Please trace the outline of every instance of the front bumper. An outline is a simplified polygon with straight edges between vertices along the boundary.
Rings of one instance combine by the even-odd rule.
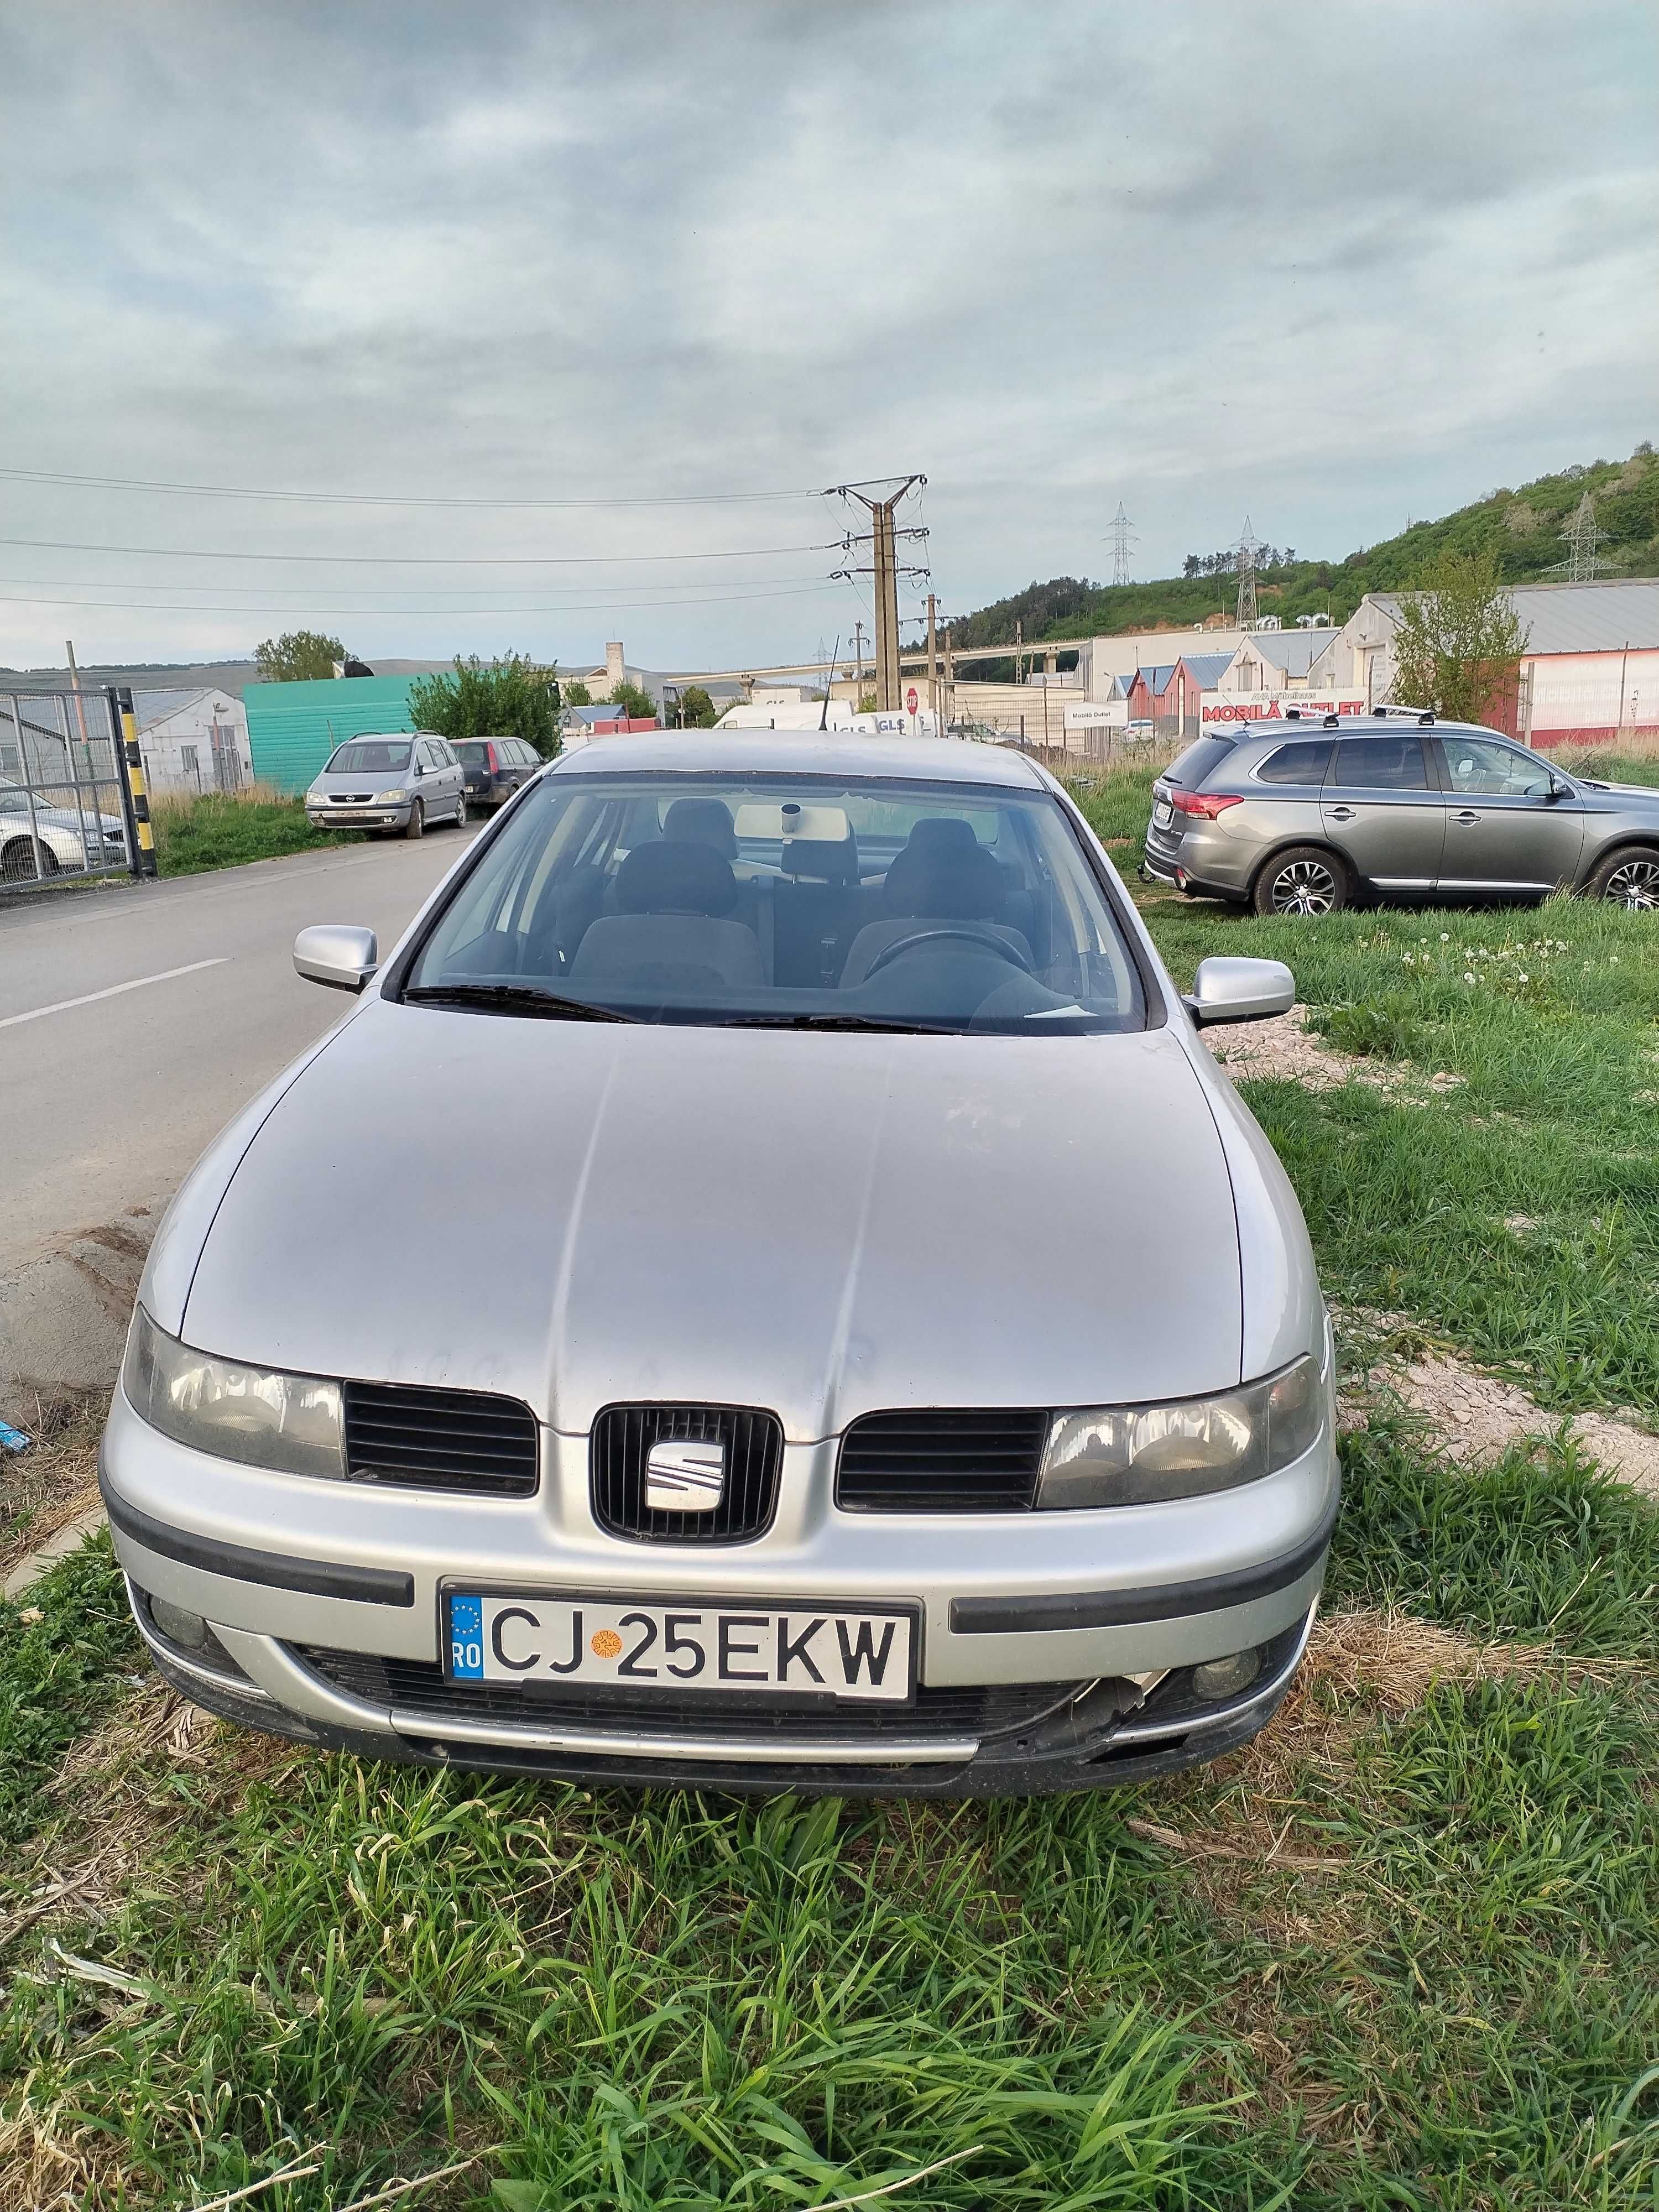
[[[314,827],[327,830],[391,829],[406,827],[410,817],[412,801],[398,806],[382,807],[373,806],[307,808],[307,818]]]
[[[605,1535],[587,1513],[586,1442],[544,1431],[542,1490],[531,1499],[486,1499],[289,1477],[227,1464],[179,1446],[141,1422],[118,1389],[100,1463],[118,1554],[137,1589],[211,1622],[226,1667],[205,1668],[141,1620],[163,1673],[199,1702],[255,1727],[392,1759],[670,1784],[967,1796],[1107,1786],[1212,1757],[1255,1734],[1286,1691],[1322,1581],[1339,1488],[1331,1442],[1243,1492],[1118,1513],[963,1516],[842,1514],[830,1504],[835,1443],[786,1446],[778,1520],[762,1539],[734,1547],[644,1546]],[[526,1692],[468,1704],[439,1673],[441,1584],[682,1590],[690,1598],[919,1600],[923,1612],[918,1704],[840,1724],[834,1708],[792,1736],[790,1712],[769,1699],[763,1713],[612,1707],[572,1713]],[[1238,1698],[1203,1705],[1190,1691],[1194,1665],[1254,1647],[1263,1654],[1261,1674]]]

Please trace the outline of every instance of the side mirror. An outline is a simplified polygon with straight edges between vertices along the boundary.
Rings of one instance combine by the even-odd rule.
[[[1552,778],[1545,795],[1548,802],[1558,802],[1573,795],[1572,787],[1559,780]]]
[[[378,967],[378,941],[374,930],[347,925],[316,925],[299,931],[293,946],[295,971],[302,978],[335,988],[360,994]]]
[[[1295,981],[1291,969],[1281,962],[1215,955],[1202,961],[1196,970],[1194,990],[1182,1000],[1198,1027],[1257,1021],[1288,1013],[1295,1002]]]

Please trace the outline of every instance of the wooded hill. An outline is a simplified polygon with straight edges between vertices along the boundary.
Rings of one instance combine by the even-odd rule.
[[[1259,611],[1277,613],[1287,629],[1304,613],[1328,612],[1335,623],[1346,622],[1366,592],[1416,585],[1443,550],[1496,550],[1501,575],[1514,582],[1546,581],[1568,555],[1561,535],[1587,489],[1593,495],[1604,574],[1659,576],[1659,463],[1647,441],[1627,460],[1577,465],[1513,489],[1503,487],[1436,521],[1416,522],[1398,535],[1334,561],[1293,559],[1258,570]],[[950,625],[958,647],[1012,639],[1018,618],[1028,642],[1158,629],[1187,629],[1218,611],[1231,617],[1237,585],[1234,573],[1223,571],[1112,586],[1069,576],[1035,583]],[[981,664],[972,672],[985,677],[1000,664]]]

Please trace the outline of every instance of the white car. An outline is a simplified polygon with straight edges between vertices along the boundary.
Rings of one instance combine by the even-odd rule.
[[[28,881],[64,872],[80,872],[124,864],[128,857],[125,829],[119,817],[91,811],[50,805],[35,798],[31,813],[30,794],[22,786],[0,780],[0,881]]]

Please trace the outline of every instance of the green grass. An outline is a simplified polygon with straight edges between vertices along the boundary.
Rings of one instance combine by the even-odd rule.
[[[32,1832],[47,1814],[46,1790],[64,1752],[114,1700],[119,1691],[118,1669],[131,1662],[139,1647],[111,1546],[106,1537],[76,1552],[16,1601],[0,1599],[0,1846],[14,1846]]]
[[[158,802],[154,817],[159,872],[164,877],[229,867],[339,843],[362,842],[362,832],[316,830],[307,819],[301,799],[276,796],[207,794],[189,802]]]

